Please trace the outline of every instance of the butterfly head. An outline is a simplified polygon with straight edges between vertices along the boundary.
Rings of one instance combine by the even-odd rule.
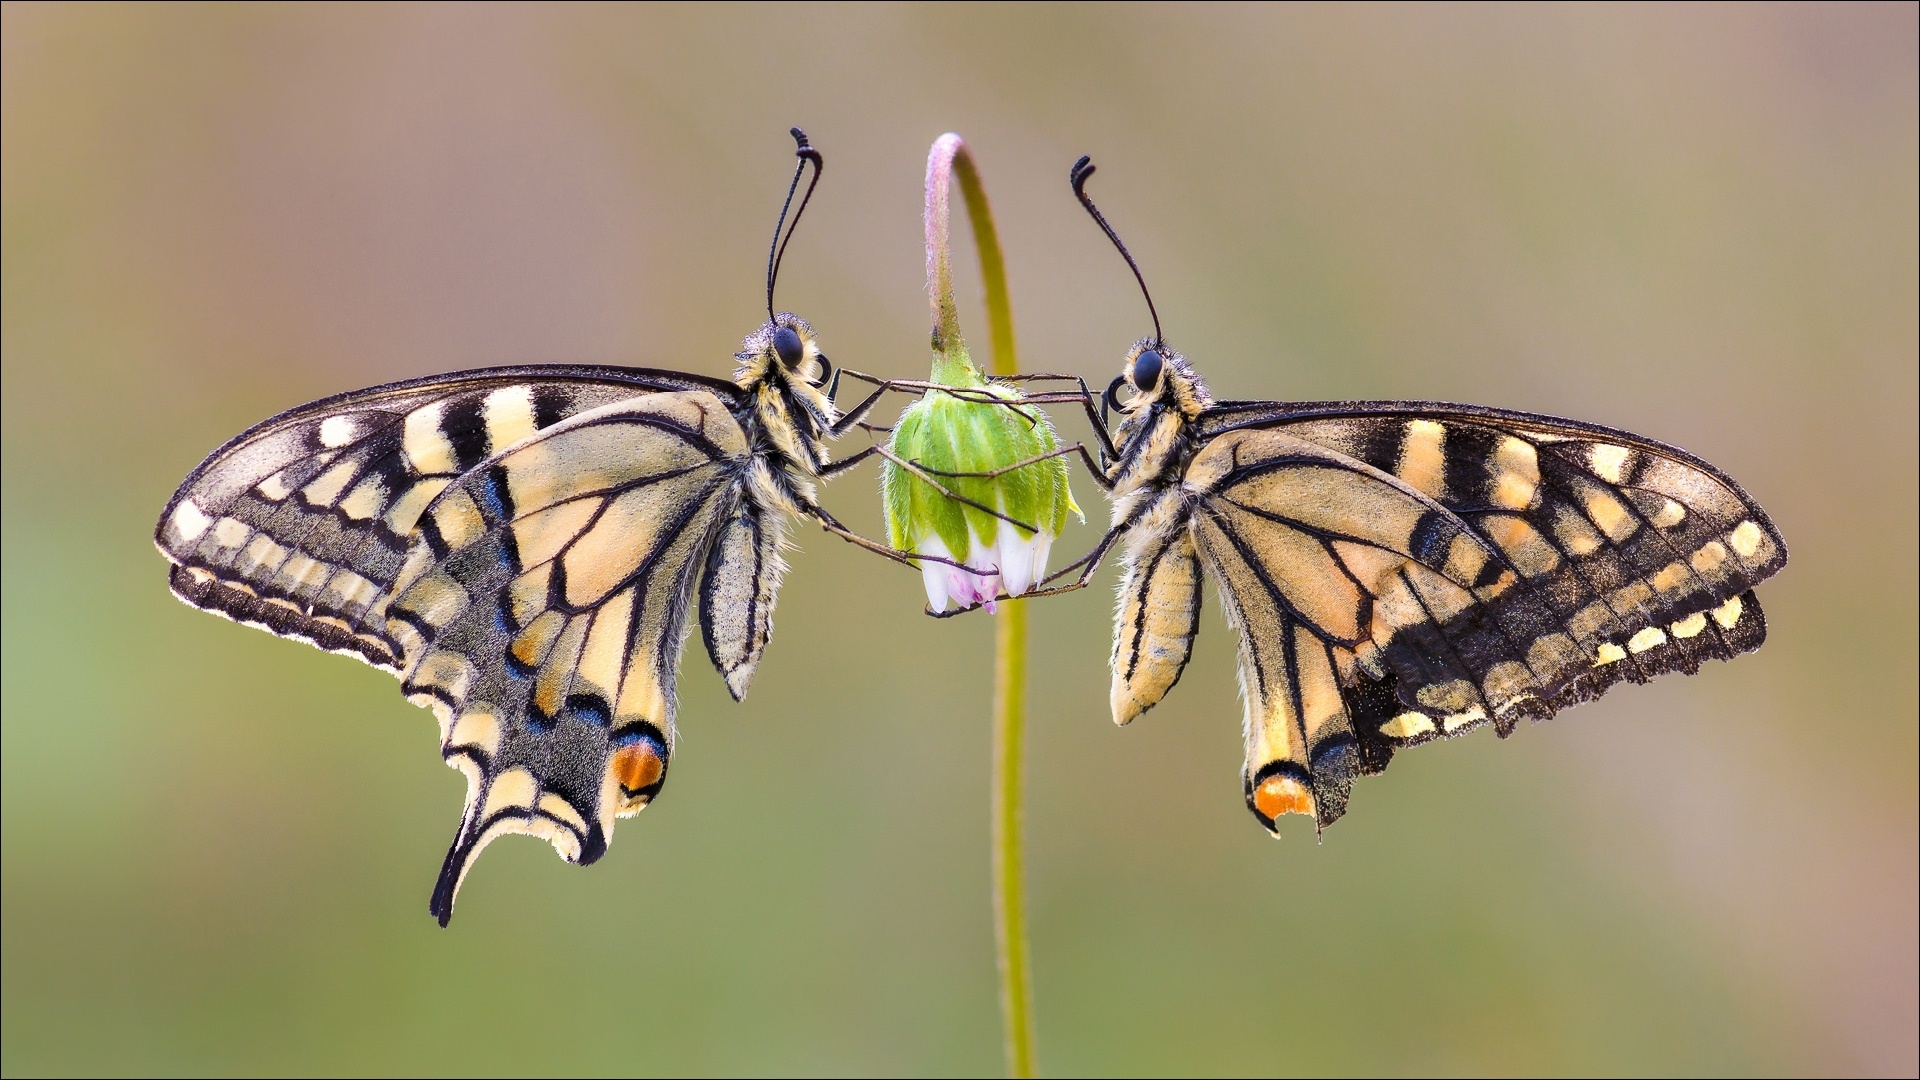
[[[825,403],[824,389],[832,377],[831,363],[820,348],[815,333],[807,321],[790,312],[780,312],[744,341],[742,351],[737,354],[736,383],[750,389],[763,384],[788,390],[800,401]]]
[[[1183,356],[1170,348],[1157,335],[1141,339],[1129,349],[1121,373],[1110,384],[1105,395],[1106,407],[1130,417],[1159,405],[1178,410],[1186,418],[1193,419],[1211,403],[1211,396],[1204,383]],[[1124,401],[1119,397],[1123,388],[1132,392]]]

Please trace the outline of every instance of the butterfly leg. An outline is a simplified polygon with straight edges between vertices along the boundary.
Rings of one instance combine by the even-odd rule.
[[[1094,479],[1105,490],[1112,490],[1112,482],[1096,467],[1090,454],[1083,443],[1075,443],[989,471],[966,472],[940,470],[914,463],[917,468],[925,472],[944,477],[959,478],[994,479],[1019,469],[1058,457],[1078,453]]]
[[[859,534],[846,527],[822,507],[810,500],[796,499],[802,511],[819,521],[824,530],[862,548],[906,566],[917,569],[922,562],[934,562],[977,575],[983,575],[994,572],[978,570],[953,560],[933,555],[905,553]]]
[[[922,380],[895,380],[883,379],[854,370],[841,368],[836,371],[826,390],[829,399],[837,393],[840,377],[846,375],[874,385],[876,389],[858,404],[843,414],[830,430],[832,437],[838,438],[856,426],[866,426],[862,423],[882,397],[891,391],[919,395],[935,391],[945,392],[964,400],[1016,407],[1022,403],[997,397],[983,390],[947,386]]]
[[[1035,403],[1079,404],[1083,407],[1091,427],[1099,438],[1104,451],[1109,457],[1117,456],[1117,450],[1096,406],[1097,401],[1082,377],[1075,375],[1047,373],[995,376],[998,381],[1049,381],[1072,382],[1078,385],[1078,391],[1051,391],[1029,396],[1026,400]],[[1096,475],[1102,474],[1096,469]]]

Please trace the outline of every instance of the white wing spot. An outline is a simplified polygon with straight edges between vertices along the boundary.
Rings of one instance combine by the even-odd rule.
[[[1672,624],[1670,628],[1672,635],[1678,639],[1686,639],[1696,636],[1703,631],[1706,625],[1707,617],[1705,613],[1696,613]]]
[[[1626,655],[1625,651],[1617,645],[1609,643],[1604,643],[1598,648],[1594,666],[1599,667],[1622,660]]]
[[[1765,535],[1755,522],[1748,520],[1741,523],[1729,534],[1729,541],[1735,552],[1743,559],[1752,558],[1759,549]]]
[[[206,514],[190,499],[184,499],[176,506],[172,516],[172,524],[175,530],[183,541],[190,543],[198,540],[212,523],[212,519]]]
[[[353,441],[357,433],[357,425],[352,417],[335,415],[322,420],[319,430],[319,438],[322,444],[329,448],[339,448]]]

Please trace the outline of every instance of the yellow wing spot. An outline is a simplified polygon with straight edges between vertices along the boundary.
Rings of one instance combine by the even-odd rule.
[[[1644,582],[1633,581],[1612,593],[1611,602],[1615,610],[1625,612],[1643,604],[1654,596],[1652,588]]]
[[[1463,532],[1454,537],[1449,546],[1447,559],[1442,570],[1453,581],[1471,586],[1476,580],[1488,560],[1487,552],[1477,540],[1467,533]]]
[[[510,656],[528,668],[536,668],[541,665],[566,621],[566,616],[557,611],[547,610],[535,617],[509,645]]]
[[[1254,800],[1256,809],[1270,821],[1289,813],[1314,816],[1314,803],[1311,793],[1294,778],[1276,775],[1267,778],[1255,789]]]
[[[1519,572],[1529,578],[1540,577],[1556,569],[1562,562],[1559,554],[1526,519],[1516,515],[1490,515],[1480,522],[1488,538],[1498,545]]]
[[[1737,624],[1743,612],[1744,605],[1741,598],[1735,597],[1712,612],[1712,618],[1722,629],[1731,629]]]
[[[1528,647],[1527,664],[1535,672],[1550,679],[1554,674],[1572,666],[1585,658],[1571,637],[1563,633],[1551,633],[1538,638]]]
[[[176,505],[171,518],[171,523],[177,535],[186,543],[197,541],[213,523],[212,519],[206,514],[190,499],[183,499]]]
[[[357,425],[352,418],[345,416],[331,416],[322,421],[319,430],[319,439],[323,446],[330,448],[339,448],[353,441],[357,432]]]
[[[1537,453],[1531,444],[1521,439],[1509,436],[1505,438],[1495,453],[1495,463],[1499,469],[1499,476],[1494,485],[1493,500],[1496,504],[1515,510],[1524,510],[1532,504],[1539,482]]]
[[[402,620],[389,618],[386,623],[388,634],[400,648],[402,657],[410,658],[418,654],[425,645],[425,639],[411,624]]]
[[[297,589],[306,588],[317,588],[331,577],[333,569],[330,565],[318,561],[304,554],[294,554],[279,571],[288,584]]]
[[[1656,627],[1647,627],[1637,632],[1629,641],[1627,645],[1628,651],[1635,654],[1643,653],[1666,643],[1668,639],[1666,633]]]
[[[1400,479],[1412,487],[1433,498],[1441,498],[1445,492],[1445,427],[1440,423],[1428,420],[1412,420],[1407,425],[1400,456],[1395,470]]]
[[[586,824],[577,811],[563,798],[556,794],[549,793],[541,795],[537,805],[539,810],[574,827],[583,835],[587,830]]]
[[[1554,533],[1562,548],[1575,557],[1584,557],[1599,549],[1603,542],[1602,538],[1589,522],[1582,518],[1570,507],[1563,506],[1558,509],[1553,526]]]
[[[1442,726],[1446,733],[1451,734],[1471,725],[1484,721],[1487,717],[1485,710],[1477,705],[1470,709],[1443,717]]]
[[[454,450],[441,427],[444,403],[435,403],[411,412],[405,420],[403,430],[403,446],[409,461],[416,471],[429,474],[454,472],[456,467]]]
[[[534,433],[535,425],[532,387],[524,384],[498,389],[489,394],[483,403],[483,416],[489,438],[490,447],[496,452]]]
[[[1687,582],[1690,576],[1686,567],[1677,561],[1661,569],[1649,580],[1655,591],[1663,593],[1675,590]]]
[[[1652,523],[1661,528],[1671,528],[1682,522],[1687,514],[1685,508],[1675,500],[1668,498],[1663,503],[1659,510],[1651,516]]]
[[[1515,661],[1502,661],[1493,665],[1482,680],[1483,695],[1498,708],[1503,703],[1515,700],[1535,687],[1536,681],[1526,665]]]
[[[491,755],[497,752],[501,743],[503,729],[500,719],[489,709],[473,705],[460,716],[448,737],[447,743],[448,747],[471,746]]]
[[[1436,728],[1433,720],[1421,713],[1409,711],[1401,714],[1381,725],[1380,730],[1382,734],[1392,738],[1407,739],[1433,732]]]
[[[1711,574],[1725,561],[1728,555],[1726,547],[1717,540],[1710,541],[1692,555],[1689,561],[1695,572],[1704,576]]]
[[[463,548],[477,541],[486,531],[487,525],[477,505],[463,490],[454,490],[433,508],[434,523],[442,539],[453,549]]]
[[[523,768],[514,768],[503,773],[492,782],[482,814],[483,819],[503,810],[531,808],[538,790],[538,784],[531,772]]]
[[[264,534],[258,534],[247,546],[243,553],[243,559],[238,566],[239,572],[246,573],[257,567],[269,570],[277,569],[289,554],[288,550]]]
[[[1669,629],[1675,639],[1688,639],[1696,636],[1704,630],[1708,618],[1705,613],[1695,613],[1670,625]]]
[[[350,458],[337,463],[322,473],[302,489],[302,498],[315,507],[331,507],[353,479],[358,467],[357,463]]]
[[[422,479],[407,489],[389,508],[385,518],[388,528],[400,535],[407,535],[413,532],[420,517],[430,502],[452,482],[449,478]]]
[[[343,569],[336,572],[328,581],[327,592],[336,595],[340,598],[339,606],[343,608],[372,603],[378,594],[379,588],[375,583],[352,571]]]
[[[378,475],[370,475],[355,486],[345,499],[341,501],[339,508],[349,519],[357,521],[368,520],[379,514],[385,507],[387,495],[386,486]]]
[[[1478,691],[1470,681],[1458,679],[1442,684],[1423,686],[1415,694],[1421,705],[1451,713],[1465,712],[1470,706],[1477,706]]]
[[[1586,497],[1585,508],[1589,517],[1604,534],[1616,542],[1622,541],[1631,536],[1638,526],[1622,503],[1609,493],[1595,492]]]
[[[256,493],[269,500],[277,502],[283,500],[291,494],[291,490],[287,485],[283,473],[276,473],[258,484],[255,489]]]
[[[1607,444],[1594,444],[1590,450],[1590,464],[1595,474],[1611,483],[1618,484],[1624,482],[1624,469],[1631,452],[1625,447]]]
[[[424,657],[409,674],[409,683],[438,688],[457,699],[465,697],[471,686],[477,673],[473,664],[460,654],[447,650],[436,650]]]
[[[1627,653],[1617,645],[1610,643],[1604,643],[1599,646],[1593,667],[1601,667],[1625,659]]]
[[[213,525],[213,538],[220,548],[238,548],[252,535],[252,529],[244,523],[231,517],[224,517]]]
[[[1566,622],[1568,627],[1578,639],[1584,640],[1592,636],[1614,618],[1614,612],[1605,602],[1596,600],[1583,608]]]
[[[1743,522],[1731,531],[1728,538],[1733,549],[1742,559],[1752,559],[1766,537],[1756,522],[1749,520]]]
[[[432,626],[443,627],[451,623],[470,604],[470,596],[462,585],[449,575],[437,572],[420,580],[410,587],[403,606],[417,614]]]

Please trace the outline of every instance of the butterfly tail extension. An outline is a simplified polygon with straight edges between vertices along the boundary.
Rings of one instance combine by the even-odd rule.
[[[1158,703],[1177,682],[1188,661],[1198,628],[1202,601],[1202,571],[1190,529],[1189,516],[1177,493],[1167,493],[1140,518],[1128,537],[1122,580],[1118,591],[1110,700],[1114,723],[1125,725]]]

